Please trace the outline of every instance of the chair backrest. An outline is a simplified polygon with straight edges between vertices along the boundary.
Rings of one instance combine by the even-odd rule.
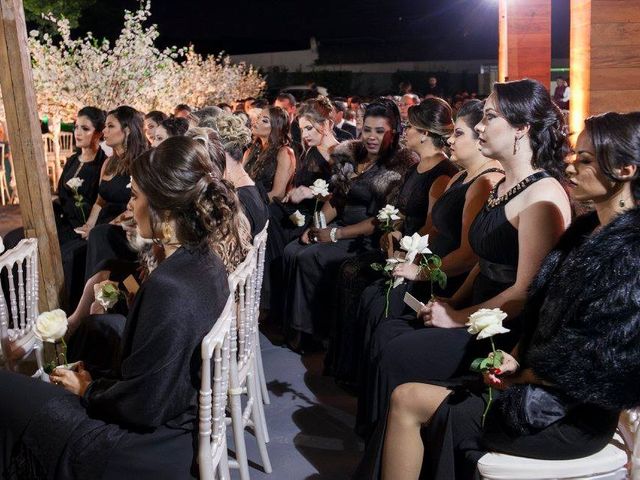
[[[62,152],[69,153],[73,150],[73,134],[70,132],[61,132],[59,138],[60,148]]]
[[[230,288],[234,287],[236,306],[232,314],[231,350],[232,356],[232,372],[236,367],[239,380],[242,381],[254,353],[253,347],[257,325],[257,318],[255,314],[255,284],[257,275],[257,251],[251,247],[245,259],[230,276]]]
[[[233,291],[229,296],[222,313],[210,331],[201,342],[201,385],[199,395],[199,435],[198,458],[200,478],[207,479],[213,479],[217,467],[221,460],[223,455],[227,456],[225,415],[229,377],[230,351],[230,335],[232,319],[232,313],[235,308]]]
[[[2,343],[13,341],[29,333],[35,324],[38,314],[38,296],[39,292],[38,277],[38,267],[37,238],[22,239],[16,247],[5,252],[0,257],[0,275],[7,277],[7,291],[2,290],[0,297],[0,339]],[[12,329],[10,336],[8,328]]]
[[[268,236],[268,230],[269,222],[268,220],[263,230],[254,237],[253,245],[257,253],[257,271],[255,285],[255,291],[254,295],[255,299],[255,310],[256,320],[259,316],[259,312],[264,271],[264,266],[266,254],[266,244]]]
[[[53,134],[49,133],[45,133],[47,134],[43,134],[43,144],[45,152],[45,154],[54,154],[55,152],[55,146],[54,148],[55,143],[54,141]]]
[[[640,407],[623,411],[620,417],[618,428],[623,438],[630,456],[630,480],[640,480]]]

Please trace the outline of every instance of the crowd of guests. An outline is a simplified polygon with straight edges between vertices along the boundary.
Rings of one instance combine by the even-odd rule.
[[[135,470],[137,478],[155,478],[156,471],[171,472],[172,478],[186,478],[191,470],[197,405],[199,342],[223,307],[227,293],[225,278],[243,259],[253,236],[269,225],[262,302],[262,320],[281,330],[286,346],[301,354],[326,348],[325,372],[358,395],[357,431],[368,445],[354,478],[399,478],[468,479],[474,476],[476,462],[487,450],[545,459],[579,458],[600,451],[612,437],[620,410],[640,405],[636,379],[640,373],[640,232],[637,206],[640,195],[640,113],[608,113],[588,118],[572,151],[563,114],[543,85],[530,79],[496,84],[487,99],[461,98],[453,107],[441,97],[435,81],[424,99],[407,90],[399,97],[331,99],[318,95],[299,104],[291,94],[280,94],[272,105],[258,98],[196,110],[180,104],[171,115],[156,111],[144,114],[124,105],[107,113],[89,106],[79,111],[75,131],[77,151],[67,162],[59,183],[56,217],[69,297],[69,359],[82,361],[75,370],[55,370],[50,386],[0,371],[0,425],[5,432],[0,467],[22,478],[120,477]],[[471,314],[481,309],[502,309],[508,332],[479,342],[464,326]],[[94,285],[109,279],[129,293],[108,313],[95,302]],[[473,358],[490,353],[495,342],[503,361],[482,376],[468,370]],[[428,249],[406,260],[405,238],[428,239]],[[434,277],[423,261],[435,253],[440,276]],[[385,276],[371,266],[391,258],[395,263]],[[423,302],[416,313],[404,303],[406,293]],[[378,212],[391,205],[395,210],[393,221],[384,223]],[[497,392],[487,413],[487,385]],[[136,293],[128,287],[130,278],[141,288]]]

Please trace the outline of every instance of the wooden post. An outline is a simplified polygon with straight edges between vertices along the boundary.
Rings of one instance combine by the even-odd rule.
[[[38,237],[38,245],[41,283],[39,307],[41,311],[57,308],[61,302],[63,287],[63,275],[60,251],[54,217],[51,194],[42,144],[41,130],[38,118],[36,100],[22,0],[0,0],[0,83],[3,97],[20,200],[20,208],[26,237]]]

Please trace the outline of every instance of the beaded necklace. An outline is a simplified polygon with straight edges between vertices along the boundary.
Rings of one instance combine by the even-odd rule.
[[[497,195],[498,187],[505,181],[505,177],[499,181],[491,192],[487,201],[486,209],[492,209],[504,203],[506,203],[530,185],[541,179],[549,176],[548,172],[542,171],[541,172],[537,172],[527,177],[520,182],[503,195],[499,197]]]

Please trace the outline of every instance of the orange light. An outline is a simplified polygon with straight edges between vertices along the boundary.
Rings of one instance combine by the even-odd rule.
[[[572,133],[571,139],[574,144],[578,133],[584,128],[584,120],[590,113],[590,96],[591,44],[591,0],[571,0],[570,43],[570,88],[571,92],[569,125]]]
[[[508,52],[507,17],[507,0],[499,0],[499,44],[498,75],[498,79],[500,82],[504,82],[508,76]]]

